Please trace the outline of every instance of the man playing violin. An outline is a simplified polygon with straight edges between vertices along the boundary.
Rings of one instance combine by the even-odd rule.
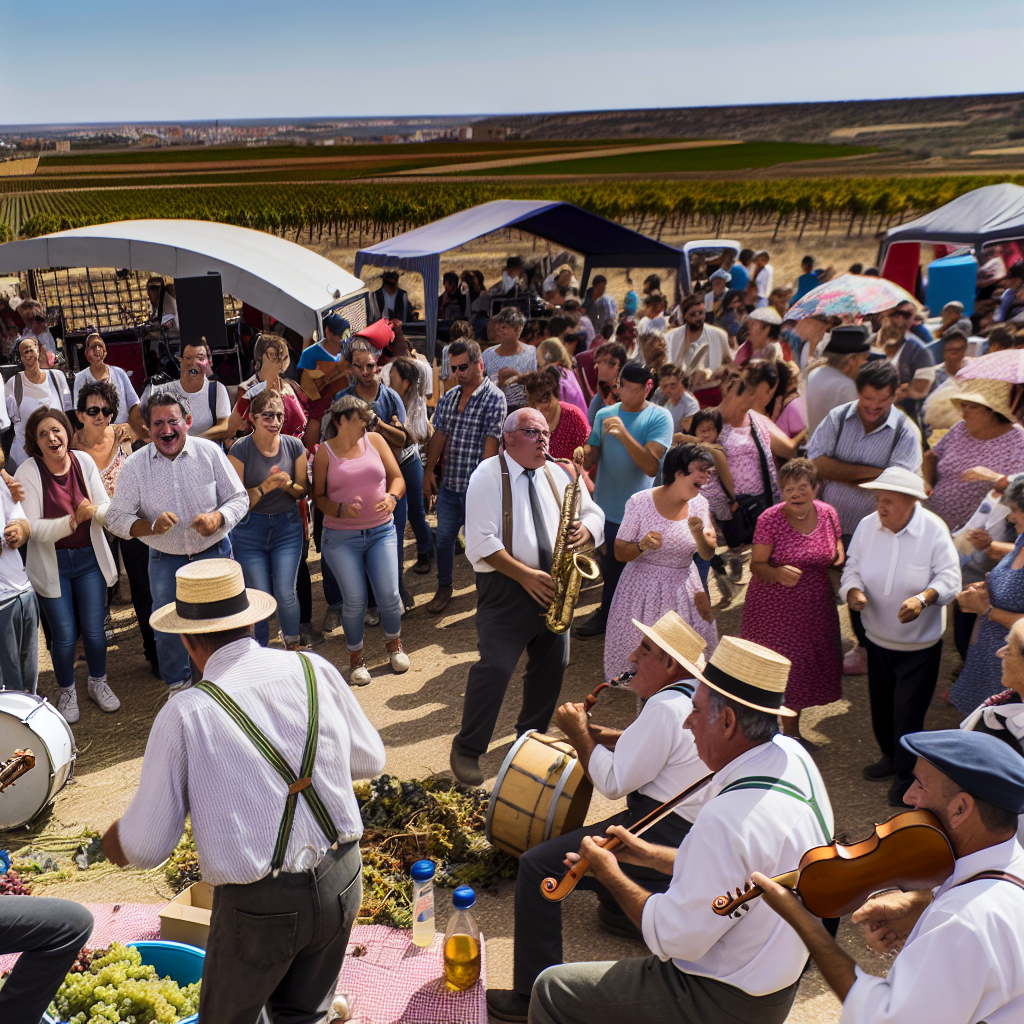
[[[843,1005],[842,1024],[926,1021],[936,1024],[1017,1024],[1024,1019],[1024,852],[1016,840],[1017,818],[1024,810],[1024,759],[1006,743],[987,733],[944,730],[906,734],[900,742],[917,760],[905,802],[914,808],[931,811],[940,821],[956,855],[953,873],[935,892],[886,892],[867,901],[852,917],[862,927],[867,944],[878,953],[899,954],[886,979],[865,974],[807,910],[792,891],[755,872],[751,880],[764,889],[764,901],[794,928]]]
[[[627,798],[627,810],[602,821],[533,846],[521,858],[517,875],[515,905],[514,990],[488,989],[487,999],[490,1016],[502,1021],[526,1021],[534,982],[543,969],[562,962],[561,904],[544,898],[539,888],[544,878],[562,873],[565,851],[578,849],[584,836],[601,836],[610,825],[628,825],[637,821],[675,795],[708,774],[683,723],[692,711],[691,698],[696,684],[683,662],[704,666],[704,641],[674,610],[666,613],[652,627],[633,621],[642,634],[641,642],[630,658],[637,671],[628,684],[646,703],[635,721],[624,732],[591,724],[584,704],[566,703],[556,710],[553,722],[564,732],[598,793],[610,799]],[[648,831],[648,837],[677,849],[689,830],[704,796],[698,791]],[[615,934],[640,935],[597,878],[584,875],[578,887],[598,891],[598,916],[604,928]],[[670,883],[670,873],[631,865],[624,870],[647,891],[664,892]]]
[[[699,757],[715,774],[692,828],[678,849],[651,844],[618,825],[607,830],[624,844],[613,854],[589,836],[583,839],[580,854],[643,936],[654,956],[612,962],[567,964],[550,967],[537,978],[530,1001],[529,1024],[591,1024],[636,1019],[641,1012],[650,1021],[680,1024],[783,1024],[793,1003],[807,954],[797,935],[766,908],[753,904],[733,918],[714,915],[709,900],[745,881],[761,863],[776,871],[789,869],[808,848],[832,841],[832,812],[821,776],[800,743],[778,735],[778,715],[791,713],[781,705],[791,662],[774,652],[744,639],[724,636],[704,670],[687,666],[699,681],[686,727],[691,731]],[[619,861],[672,874],[672,882],[665,893],[651,893],[626,875]],[[570,866],[580,858],[568,856]]]

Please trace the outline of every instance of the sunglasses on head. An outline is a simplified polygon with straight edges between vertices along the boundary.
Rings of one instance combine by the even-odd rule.
[[[108,416],[112,415],[112,410],[106,407],[94,406],[89,406],[84,411],[87,416],[93,417],[99,415]]]

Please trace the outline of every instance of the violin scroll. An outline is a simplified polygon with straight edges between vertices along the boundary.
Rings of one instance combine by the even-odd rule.
[[[739,910],[749,910],[749,903],[763,895],[763,889],[747,880],[742,888],[737,886],[734,896],[728,893],[715,898],[712,903],[712,909],[718,916],[739,916]],[[773,881],[788,888],[793,888],[799,880],[799,871],[791,871],[775,877]]]

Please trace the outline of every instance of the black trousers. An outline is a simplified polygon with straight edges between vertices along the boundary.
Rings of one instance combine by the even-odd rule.
[[[962,612],[956,602],[953,602],[953,622],[954,644],[962,660],[966,661],[972,635],[977,617],[976,614]]]
[[[913,781],[913,770],[916,758],[898,742],[903,735],[921,730],[935,689],[941,661],[942,640],[923,650],[903,651],[880,647],[867,638],[868,682],[872,727],[881,752],[894,760],[896,773],[892,789],[901,795]]]
[[[322,1020],[331,1005],[348,942],[362,900],[361,859],[358,843],[353,842],[329,852],[314,870],[280,874],[276,879],[269,875],[252,884],[215,886],[211,923],[200,998],[200,1019],[218,1024],[255,1024],[265,1004],[274,1024],[314,1024]]]
[[[607,621],[615,591],[626,563],[619,561],[614,555],[614,545],[618,530],[621,524],[606,521],[604,530],[605,544],[605,553],[600,556],[600,566],[603,583],[602,598],[599,613],[603,621]]]
[[[535,602],[517,582],[499,572],[476,573],[477,602],[476,621],[480,659],[469,670],[460,731],[453,741],[453,750],[471,757],[479,757],[487,750],[511,676],[524,649],[528,652],[523,688],[523,701],[516,727],[517,736],[531,729],[544,732],[558,703],[564,670],[568,662],[569,633],[558,635],[547,629],[544,620],[545,609]]]
[[[68,900],[27,896],[2,896],[0,900],[0,954],[22,953],[0,992],[0,1020],[5,1024],[38,1024],[51,1000],[92,932],[94,919],[82,905]]]
[[[140,538],[113,538],[107,533],[108,542],[112,540],[117,543],[111,545],[116,564],[118,550],[124,565],[126,574],[128,578],[132,601],[143,642],[146,659],[156,663],[157,657],[154,631],[148,622],[152,611],[152,599],[149,580],[149,548]]]
[[[628,809],[607,819],[552,839],[531,848],[521,857],[516,882],[514,944],[514,990],[528,999],[536,978],[546,968],[563,962],[561,902],[548,901],[540,891],[541,881],[547,877],[561,878],[566,870],[563,862],[566,854],[578,852],[585,836],[603,836],[610,825],[630,826],[660,805],[658,801],[635,792],[628,795]],[[643,834],[646,840],[659,845],[678,847],[690,829],[691,823],[672,812]],[[624,873],[651,892],[666,892],[671,882],[671,876],[642,867],[623,863],[621,867]],[[596,891],[601,902],[618,912],[622,912],[608,890],[588,873],[577,883],[577,888]]]
[[[862,617],[860,612],[848,609],[851,627],[856,637],[859,646],[867,646],[866,632],[862,623]],[[848,552],[852,538],[852,534],[842,534],[842,540],[844,548],[844,552]]]

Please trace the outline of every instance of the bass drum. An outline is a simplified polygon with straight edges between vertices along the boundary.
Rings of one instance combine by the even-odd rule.
[[[0,760],[7,760],[16,749],[31,749],[36,758],[36,765],[0,794],[0,829],[8,829],[28,824],[46,808],[72,777],[77,750],[71,728],[60,713],[45,698],[21,691],[0,690]]]
[[[530,730],[522,735],[510,750],[501,765],[489,803],[486,820],[486,837],[495,847],[517,857],[539,843],[582,827],[585,821],[593,790],[592,784],[583,771],[574,749],[564,741]]]

